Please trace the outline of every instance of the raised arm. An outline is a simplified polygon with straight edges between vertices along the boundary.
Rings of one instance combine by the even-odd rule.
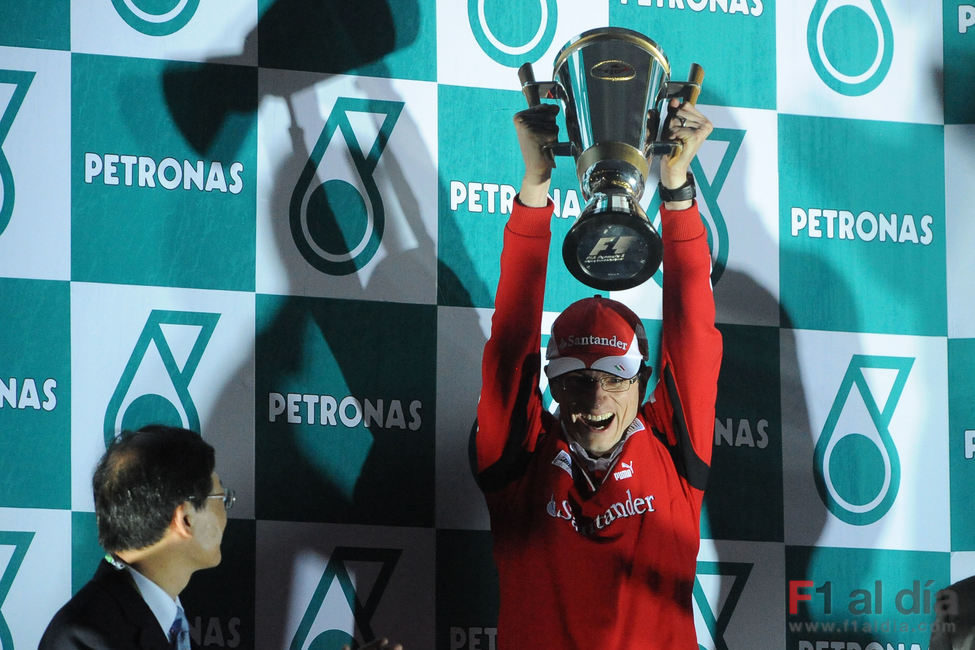
[[[680,156],[668,156],[662,159],[660,165],[660,183],[666,189],[675,191],[689,183],[688,175],[690,164],[703,143],[713,130],[713,126],[708,118],[701,113],[692,103],[681,103],[676,99],[671,99],[665,135],[667,139],[680,141],[683,145]],[[694,203],[690,199],[665,201],[664,206],[667,210],[674,211],[686,210]]]
[[[478,410],[478,429],[476,433],[477,471],[483,486],[501,481],[524,448],[535,439],[543,410],[538,387],[540,368],[540,329],[553,206],[547,197],[553,162],[544,149],[544,145],[557,141],[558,129],[555,119],[559,107],[553,105],[540,105],[514,115],[514,123],[525,167],[521,188],[505,230],[500,263],[500,276],[490,337],[485,346],[482,363],[482,386]]]
[[[711,457],[714,422],[714,410],[722,350],[721,338],[715,326],[715,309],[710,279],[711,261],[705,230],[695,202],[690,199],[665,201],[661,214],[664,247],[663,326],[661,380],[657,387],[657,402],[668,421],[684,423],[675,427],[678,438],[682,436],[682,425],[690,439],[669,439],[670,444],[682,446],[690,484],[702,488]],[[661,183],[664,188],[678,191],[689,179],[688,170],[691,161],[713,128],[711,122],[692,105],[671,103],[673,117],[669,124],[669,137],[684,142],[680,158],[666,158],[661,161]]]
[[[545,207],[548,203],[548,193],[551,177],[551,171],[554,166],[553,158],[546,147],[557,142],[558,130],[556,118],[560,108],[554,104],[541,104],[515,114],[513,118],[525,170],[519,193],[520,202],[526,207]]]

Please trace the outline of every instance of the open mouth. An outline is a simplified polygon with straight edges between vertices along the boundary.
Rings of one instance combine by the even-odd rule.
[[[613,421],[614,417],[613,413],[597,414],[579,414],[577,418],[592,430],[601,431],[607,429]]]

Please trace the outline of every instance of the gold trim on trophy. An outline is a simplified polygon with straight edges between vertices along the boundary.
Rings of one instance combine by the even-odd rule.
[[[635,67],[619,59],[610,59],[598,63],[592,66],[590,70],[590,75],[599,79],[612,82],[627,81],[634,79],[636,75]]]
[[[597,144],[585,150],[578,158],[576,168],[577,177],[583,179],[586,173],[598,162],[604,160],[618,160],[632,165],[644,180],[649,176],[649,163],[642,153],[633,146],[622,142],[610,141]],[[589,183],[582,183],[581,189],[586,200],[590,198],[592,188]],[[632,187],[630,183],[625,183],[633,192],[639,188]],[[642,192],[642,187],[638,189]]]

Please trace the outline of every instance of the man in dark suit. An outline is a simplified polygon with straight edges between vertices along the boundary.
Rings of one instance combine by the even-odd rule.
[[[199,434],[183,429],[153,425],[131,432],[123,432],[113,441],[97,465],[92,481],[99,542],[108,553],[93,577],[53,618],[39,643],[39,650],[175,650],[188,650],[197,646],[191,644],[187,620],[178,597],[196,570],[217,566],[221,559],[221,543],[229,509],[234,503],[234,492],[224,487],[215,470],[214,450]]]
[[[975,575],[957,582],[938,592],[935,605],[936,619],[931,625],[930,650],[975,650]]]

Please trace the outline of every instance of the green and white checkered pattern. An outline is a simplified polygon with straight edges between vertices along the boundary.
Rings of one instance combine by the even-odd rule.
[[[953,0],[374,0],[34,0],[0,5],[0,649],[32,649],[53,612],[88,579],[99,558],[90,486],[92,466],[116,430],[156,420],[199,429],[217,449],[220,476],[239,492],[219,568],[197,574],[182,598],[202,647],[324,649],[385,634],[412,648],[494,649],[498,604],[486,509],[469,471],[469,438],[477,401],[480,356],[489,328],[503,229],[522,171],[510,117],[524,106],[515,69],[527,60],[545,80],[562,44],[587,29],[609,25],[639,30],[662,45],[679,81],[694,61],[707,71],[700,105],[716,126],[693,166],[712,248],[718,324],[726,341],[716,416],[714,459],[694,595],[698,641],[703,648],[926,647],[936,590],[975,572],[975,528],[968,503],[975,476],[975,307],[972,297],[975,185],[975,3]],[[571,301],[592,294],[561,265],[560,242],[583,206],[571,159],[559,159],[551,189],[556,206],[543,328]],[[617,295],[660,333],[660,277]],[[653,216],[660,202],[651,189],[642,201]]]

